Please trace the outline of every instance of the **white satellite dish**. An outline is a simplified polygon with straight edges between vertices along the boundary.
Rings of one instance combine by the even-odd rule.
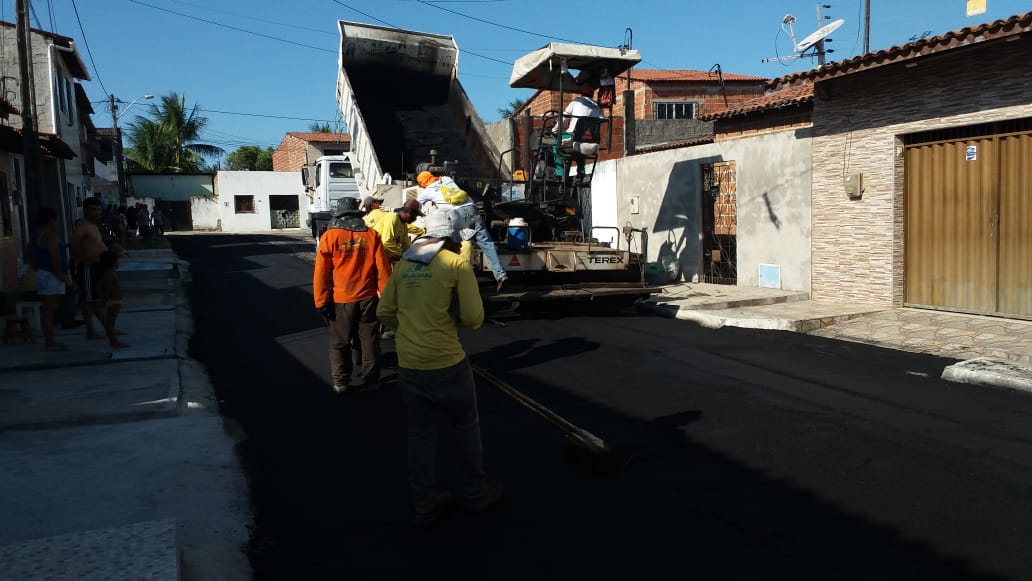
[[[838,19],[822,27],[806,37],[795,46],[794,48],[797,53],[802,53],[829,35],[845,23],[845,19]]]

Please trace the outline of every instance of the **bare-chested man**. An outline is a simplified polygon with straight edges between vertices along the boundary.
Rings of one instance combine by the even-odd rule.
[[[97,285],[100,277],[99,266],[101,254],[108,250],[99,230],[98,225],[102,207],[100,199],[91,196],[83,202],[83,218],[73,230],[70,243],[71,256],[76,262],[76,279],[80,294],[80,302],[88,338],[95,339],[103,338],[96,331],[92,322],[99,298]],[[113,335],[114,329],[108,329],[107,322],[98,313],[97,317],[104,329]]]

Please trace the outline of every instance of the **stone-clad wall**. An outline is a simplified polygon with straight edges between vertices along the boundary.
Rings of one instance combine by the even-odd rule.
[[[861,302],[899,306],[903,304],[904,182],[901,135],[1032,116],[1032,46],[1022,40],[969,49],[956,49],[947,54],[917,59],[917,66],[892,65],[817,84],[814,105],[812,240],[813,267],[812,297],[818,299]],[[843,185],[846,174],[862,171],[866,190],[860,200],[848,199]]]

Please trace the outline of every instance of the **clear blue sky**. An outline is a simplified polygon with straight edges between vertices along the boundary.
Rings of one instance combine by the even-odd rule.
[[[337,20],[342,19],[455,36],[460,49],[459,77],[485,123],[499,119],[498,109],[533,92],[508,88],[511,61],[556,39],[616,47],[626,41],[628,27],[643,60],[639,68],[708,70],[718,62],[724,72],[773,78],[817,66],[815,61],[801,60],[789,64],[761,63],[762,58],[791,54],[791,42],[779,28],[786,13],[794,14],[797,41],[818,28],[816,3],[806,0],[638,1],[448,0],[33,0],[33,25],[74,38],[93,79],[83,84],[92,101],[103,101],[111,92],[126,102],[146,93],[161,95],[173,91],[185,94],[188,105],[200,104],[210,121],[203,140],[230,151],[241,145],[276,146],[287,131],[306,131],[313,120],[333,122],[336,118]],[[871,0],[871,50],[885,49],[926,33],[933,35],[1032,11],[1030,0],[987,0],[987,13],[967,18],[964,0]],[[832,37],[830,61],[848,59],[862,52],[863,0],[833,0],[823,14],[846,22]],[[94,121],[98,127],[110,126],[110,114],[105,103],[96,103]],[[0,19],[15,22],[14,0],[2,0]],[[146,110],[139,103],[120,120],[122,124]]]

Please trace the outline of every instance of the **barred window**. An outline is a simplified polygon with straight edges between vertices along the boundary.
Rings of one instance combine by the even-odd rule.
[[[234,197],[235,213],[255,213],[254,195],[236,195]]]
[[[697,103],[685,101],[654,101],[653,105],[654,119],[694,119],[697,115]]]

